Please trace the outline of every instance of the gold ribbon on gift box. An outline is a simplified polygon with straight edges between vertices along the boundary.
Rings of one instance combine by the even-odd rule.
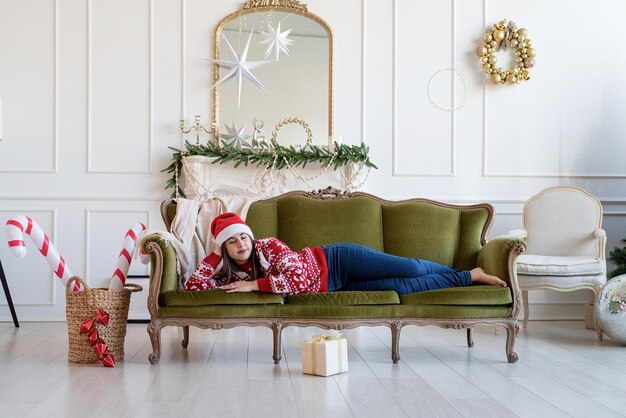
[[[339,334],[333,335],[319,334],[321,335],[314,336],[314,340],[318,343],[322,342],[326,340],[340,340],[342,335],[344,334],[340,333]]]
[[[314,340],[315,344],[311,344],[312,370],[314,374],[317,374],[317,365],[316,344],[322,344],[326,341],[340,341],[343,334],[340,333],[335,335],[330,335],[322,334],[314,336]],[[338,370],[341,371],[343,370],[342,357],[343,357],[342,348],[342,344],[338,344],[338,357],[339,355],[338,364]]]

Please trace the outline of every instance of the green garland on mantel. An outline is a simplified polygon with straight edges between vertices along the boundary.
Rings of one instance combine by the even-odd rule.
[[[369,147],[364,144],[358,145],[335,144],[335,153],[325,147],[314,145],[307,145],[300,150],[293,146],[286,147],[273,142],[269,150],[255,150],[247,148],[240,148],[226,144],[219,145],[212,143],[201,145],[192,144],[186,140],[185,145],[185,151],[170,147],[174,152],[171,164],[161,172],[172,173],[172,177],[166,182],[166,189],[176,188],[176,172],[180,175],[182,168],[182,158],[193,155],[202,156],[213,158],[212,164],[234,163],[234,169],[242,165],[246,166],[250,165],[268,167],[273,165],[275,169],[282,169],[287,167],[285,160],[293,167],[304,167],[309,163],[320,163],[323,168],[332,162],[334,170],[352,163],[362,163],[365,167],[377,169],[376,165],[368,158]],[[179,185],[179,193],[182,197],[186,197],[183,191]],[[176,195],[174,190],[172,197]]]

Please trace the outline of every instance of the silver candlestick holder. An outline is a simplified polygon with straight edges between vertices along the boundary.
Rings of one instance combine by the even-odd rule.
[[[213,134],[215,131],[215,126],[216,124],[214,120],[211,124],[209,128],[201,124],[201,115],[194,115],[194,124],[186,129],[185,126],[185,120],[181,119],[179,122],[179,128],[183,134],[188,134],[194,131],[196,138],[196,145],[200,145],[200,137],[203,132],[207,134]]]

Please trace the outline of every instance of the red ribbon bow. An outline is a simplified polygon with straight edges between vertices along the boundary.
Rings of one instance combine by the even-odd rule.
[[[108,313],[101,309],[98,309],[95,318],[83,321],[80,326],[80,334],[88,334],[87,341],[94,350],[97,358],[101,361],[104,367],[115,367],[115,357],[110,353],[106,344],[102,338],[100,338],[96,324],[97,323],[107,326],[110,318]]]

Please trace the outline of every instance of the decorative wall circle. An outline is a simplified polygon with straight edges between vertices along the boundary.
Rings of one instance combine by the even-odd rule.
[[[428,98],[431,104],[436,107],[442,110],[447,111],[454,111],[460,109],[465,106],[469,99],[470,93],[469,86],[469,82],[466,76],[460,71],[453,68],[444,68],[434,73],[430,78],[427,85],[427,90]],[[431,94],[430,87],[433,79],[439,74],[445,71],[450,71],[460,76],[461,80],[463,81],[464,87],[465,95],[464,99],[460,105],[452,108],[448,108],[441,106],[434,101]]]
[[[530,79],[529,69],[534,67],[536,52],[531,41],[528,37],[528,31],[524,28],[517,28],[514,22],[511,21],[501,20],[490,28],[483,37],[482,44],[476,48],[476,53],[479,58],[481,66],[492,82],[496,84],[518,84],[522,81],[526,81]],[[508,70],[503,69],[497,65],[497,58],[494,53],[501,50],[506,50],[510,47],[514,49],[515,59],[515,64]]]

